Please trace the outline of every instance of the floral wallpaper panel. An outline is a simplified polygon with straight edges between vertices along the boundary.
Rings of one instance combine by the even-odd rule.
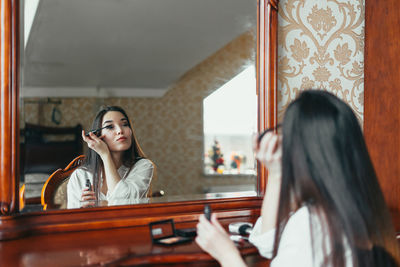
[[[278,98],[279,116],[281,120],[286,106],[303,90],[312,88],[330,91],[342,99],[350,105],[358,118],[362,123],[364,110],[363,91],[364,27],[364,0],[280,0],[279,5],[278,52],[278,81],[279,93]]]

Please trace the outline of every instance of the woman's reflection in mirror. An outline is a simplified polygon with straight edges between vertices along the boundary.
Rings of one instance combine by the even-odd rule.
[[[152,179],[155,172],[155,166],[151,160],[147,159],[140,146],[131,123],[126,113],[121,107],[115,106],[107,106],[100,110],[93,121],[92,128],[88,135],[82,130],[82,137],[88,146],[88,150],[83,165],[72,173],[68,183],[67,192],[67,208],[73,208],[90,207],[100,205],[105,205],[105,203],[124,203],[128,202],[133,203],[150,195]],[[90,187],[85,186],[88,178],[90,182]]]

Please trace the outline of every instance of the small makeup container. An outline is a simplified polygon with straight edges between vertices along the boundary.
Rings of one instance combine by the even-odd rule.
[[[248,235],[250,234],[252,230],[253,224],[248,222],[237,222],[233,223],[230,223],[229,226],[229,232],[233,234]]]
[[[176,229],[175,228],[173,219],[167,219],[169,220],[165,220],[153,222],[149,224],[151,239],[153,243],[153,244],[166,245],[173,245],[192,241],[192,238],[177,235]]]
[[[247,237],[240,235],[230,235],[230,239],[235,242],[238,243],[245,243],[243,242],[248,241],[248,237]]]

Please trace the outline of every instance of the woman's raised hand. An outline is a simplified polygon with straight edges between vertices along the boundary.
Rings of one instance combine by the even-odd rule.
[[[103,156],[107,155],[109,153],[109,149],[106,143],[102,140],[102,136],[99,137],[92,132],[89,133],[89,137],[85,135],[85,131],[83,129],[82,134],[82,136],[83,140],[87,143],[89,148],[95,151],[99,156],[103,158]]]
[[[279,200],[281,188],[281,182],[282,176],[281,163],[282,153],[281,136],[268,131],[262,138],[258,144],[256,137],[254,143],[254,150],[256,153],[256,157],[268,170],[268,179],[266,191],[261,210],[262,221],[262,225],[261,229],[263,233],[275,228],[277,223],[277,217],[279,206]]]
[[[258,144],[258,137],[254,138],[254,145],[253,147],[256,154],[256,158],[268,169],[269,173],[269,177],[276,177],[280,179],[281,175],[281,169],[282,147],[282,139],[281,135],[279,135],[269,132],[264,135]]]
[[[245,266],[243,261],[238,250],[233,242],[230,238],[228,234],[220,224],[217,219],[216,214],[212,214],[211,221],[208,221],[203,214],[199,216],[199,222],[197,225],[197,236],[195,240],[198,245],[205,251],[218,261],[222,266]]]

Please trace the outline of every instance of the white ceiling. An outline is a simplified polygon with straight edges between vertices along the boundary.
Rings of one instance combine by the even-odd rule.
[[[129,92],[135,91],[144,96],[160,95],[184,73],[250,28],[256,28],[256,0],[40,0],[27,42],[23,62],[23,71],[22,96],[37,96],[39,90],[47,96],[64,94],[72,96],[85,94],[86,90],[99,93],[102,89],[117,89],[129,96]]]

